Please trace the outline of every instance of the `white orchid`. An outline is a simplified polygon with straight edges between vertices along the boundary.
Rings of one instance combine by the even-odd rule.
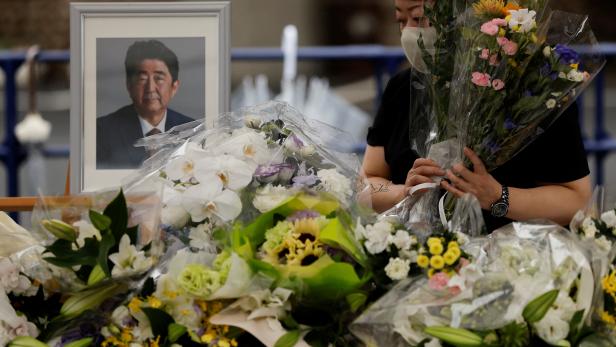
[[[250,161],[242,160],[230,155],[221,155],[217,156],[202,158],[195,162],[194,176],[198,182],[209,184],[208,180],[213,175],[217,177],[224,187],[236,191],[245,187],[252,181],[253,174],[257,167],[256,163]]]
[[[509,28],[515,31],[525,33],[529,32],[535,28],[536,28],[536,23],[535,18],[537,14],[536,11],[529,11],[529,9],[521,9],[519,10],[510,10],[508,20]]]
[[[128,235],[124,234],[120,241],[118,252],[109,256],[109,258],[115,265],[112,271],[112,276],[121,276],[137,274],[141,273],[149,269],[153,264],[153,259],[146,256],[143,251],[137,251],[136,247],[130,243],[130,239]]]
[[[187,156],[178,156],[180,157],[173,158],[165,167],[164,171],[168,179],[175,181],[185,182],[190,180],[194,176],[195,170],[195,163],[193,159]]]
[[[250,160],[259,165],[267,164],[272,162],[272,157],[273,153],[268,144],[264,134],[248,128],[242,128],[234,131],[231,137],[220,142],[213,146],[211,142],[206,143],[205,149],[214,153],[218,154],[220,153],[229,154],[238,158]]]
[[[30,336],[35,337],[38,335],[38,331],[36,327],[33,323],[28,322],[25,316],[17,314],[13,308],[8,297],[2,288],[0,291],[0,345],[4,346],[6,345],[17,336]]]
[[[5,290],[9,293],[12,292],[17,294],[21,294],[26,292],[31,288],[31,283],[28,278],[20,274],[20,268],[8,258],[0,258],[0,290]]]
[[[193,222],[200,222],[209,217],[217,217],[224,221],[229,221],[237,217],[240,213],[242,209],[242,204],[240,199],[236,193],[228,189],[223,189],[223,184],[217,176],[211,175],[209,179],[205,180],[206,184],[201,184],[188,187],[182,196],[182,206],[191,216]]]

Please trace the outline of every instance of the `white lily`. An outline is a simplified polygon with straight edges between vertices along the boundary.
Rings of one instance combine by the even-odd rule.
[[[236,191],[245,187],[252,181],[253,175],[258,165],[251,161],[242,160],[230,155],[220,155],[218,156],[202,158],[195,162],[194,173],[196,180],[200,182],[209,182],[204,180],[210,179],[212,175],[217,176],[224,187]]]
[[[109,258],[115,265],[112,270],[112,276],[116,276],[131,275],[141,273],[147,270],[152,266],[153,260],[150,258],[146,257],[144,251],[137,251],[136,247],[130,244],[130,240],[129,236],[125,234],[121,238],[118,252],[109,256]]]
[[[100,241],[101,239],[101,235],[98,229],[96,229],[93,225],[86,221],[81,220],[74,223],[73,222],[73,226],[77,228],[78,234],[76,242],[80,248],[84,247],[86,238],[94,238]]]
[[[217,176],[212,175],[209,179],[202,181],[208,183],[192,186],[187,188],[182,197],[182,206],[191,216],[193,222],[200,222],[209,217],[217,217],[224,221],[229,221],[237,217],[240,213],[242,208],[242,204],[240,199],[236,193],[228,189],[223,189],[223,184]]]

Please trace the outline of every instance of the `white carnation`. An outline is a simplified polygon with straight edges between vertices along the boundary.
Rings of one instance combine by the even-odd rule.
[[[393,230],[393,226],[389,223],[380,221],[373,225],[366,226],[366,240],[364,244],[368,252],[372,254],[377,254],[381,253],[387,249],[390,243],[389,238]]]
[[[256,195],[253,201],[254,207],[262,213],[268,212],[278,206],[293,195],[294,193],[290,190],[282,186],[273,186],[268,184],[268,185],[261,189],[257,191]]]
[[[584,73],[577,71],[579,70],[572,69],[567,75],[567,79],[574,82],[580,82],[584,81],[585,75],[584,77]]]
[[[608,227],[612,228],[616,228],[616,210],[611,210],[606,212],[601,215],[601,219],[605,222]]]
[[[469,237],[464,233],[460,232],[456,232],[456,238],[459,245],[462,246],[466,244],[470,241]]]
[[[332,194],[345,203],[347,203],[351,195],[352,195],[351,182],[348,178],[341,174],[335,169],[325,169],[317,171],[317,175],[321,182],[320,186],[327,192]]]
[[[548,109],[552,109],[556,107],[557,103],[558,102],[554,99],[548,99],[545,104]]]
[[[385,268],[385,272],[389,278],[395,281],[401,280],[407,277],[410,269],[410,260],[405,260],[398,258],[390,258],[388,264]]]

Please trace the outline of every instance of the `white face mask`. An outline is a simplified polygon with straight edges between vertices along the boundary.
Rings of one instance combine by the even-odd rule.
[[[417,70],[423,73],[427,73],[428,71],[423,59],[421,50],[418,44],[418,40],[421,35],[426,48],[430,54],[434,55],[434,45],[436,40],[437,34],[435,29],[430,27],[425,28],[421,27],[406,27],[402,29],[401,44],[407,58],[412,66]]]

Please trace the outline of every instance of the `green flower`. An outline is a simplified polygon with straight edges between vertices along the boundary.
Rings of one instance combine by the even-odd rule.
[[[275,249],[281,244],[282,244],[287,235],[289,234],[293,227],[292,223],[285,221],[281,221],[272,228],[266,231],[265,236],[266,240],[263,246],[263,250],[268,253],[272,252]]]
[[[213,268],[219,272],[220,278],[220,283],[225,283],[229,273],[231,266],[231,253],[227,250],[222,251],[216,258],[213,263]]]
[[[178,283],[180,287],[190,294],[200,298],[207,298],[222,286],[222,281],[220,273],[210,269],[202,265],[194,264],[186,266],[180,274],[178,279]]]

